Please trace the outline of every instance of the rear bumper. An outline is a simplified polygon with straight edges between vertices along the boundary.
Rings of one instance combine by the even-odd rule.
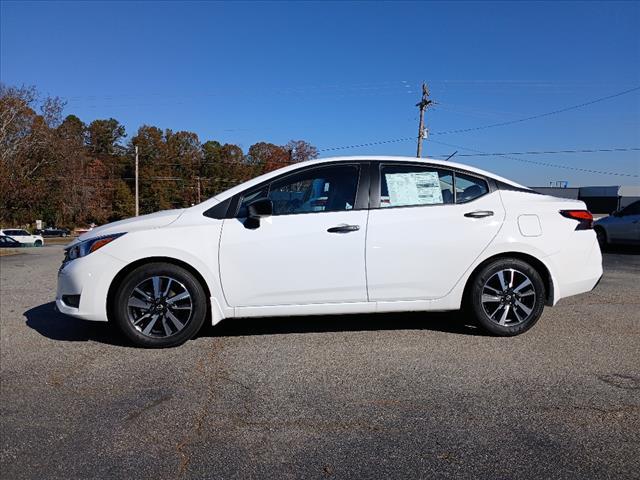
[[[569,243],[558,253],[546,258],[547,262],[551,268],[554,279],[554,295],[553,304],[555,305],[559,299],[591,291],[594,289],[600,281],[603,274],[602,255],[595,234],[592,230],[586,231],[575,231]]]

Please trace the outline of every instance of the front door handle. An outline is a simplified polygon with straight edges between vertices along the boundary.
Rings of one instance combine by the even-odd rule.
[[[476,218],[482,218],[491,216],[495,215],[493,211],[473,211],[464,214],[465,217]]]
[[[342,224],[328,229],[327,232],[332,233],[347,233],[351,232],[358,231],[360,227],[359,225],[352,225]]]

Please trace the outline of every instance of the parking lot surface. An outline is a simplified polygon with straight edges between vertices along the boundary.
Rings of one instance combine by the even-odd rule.
[[[0,476],[7,479],[96,478],[560,478],[640,478],[640,256],[629,250],[605,254],[605,277],[594,292],[564,300],[546,312],[533,330],[516,338],[492,338],[466,324],[461,314],[401,314],[226,320],[181,347],[167,350],[146,350],[130,347],[109,325],[71,319],[53,311],[57,269],[62,257],[61,246],[51,246],[0,259],[1,432]]]

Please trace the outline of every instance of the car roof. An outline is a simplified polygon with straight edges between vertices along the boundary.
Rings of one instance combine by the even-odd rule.
[[[317,160],[334,161],[374,161],[395,162],[404,163],[408,162],[413,163],[422,163],[441,166],[447,168],[459,169],[485,176],[501,181],[518,188],[529,188],[518,183],[495,174],[469,165],[445,160],[440,160],[428,158],[420,158],[404,156],[346,156],[344,157],[331,157]]]
[[[202,206],[207,206],[211,203],[216,203],[227,199],[234,195],[254,186],[285,173],[309,166],[340,162],[349,163],[356,162],[373,161],[407,163],[420,163],[447,168],[463,170],[472,173],[488,177],[515,187],[528,190],[529,188],[510,180],[481,169],[464,164],[442,160],[401,156],[343,156],[339,157],[325,157],[292,164],[254,178],[220,193],[208,201],[203,202]]]

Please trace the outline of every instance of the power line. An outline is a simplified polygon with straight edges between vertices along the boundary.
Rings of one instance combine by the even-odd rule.
[[[640,147],[631,147],[627,148],[612,148],[590,149],[560,150],[550,151],[552,150],[540,151],[505,152],[480,153],[464,154],[458,154],[457,157],[472,157],[495,156],[524,155],[536,155],[559,154],[590,153],[610,152],[609,153],[640,151]],[[449,146],[455,146],[435,141],[433,142]],[[436,155],[439,156],[446,156],[444,155]]]
[[[437,132],[432,132],[431,135],[443,135],[455,133],[462,133],[510,125],[525,122],[531,120],[545,117],[584,107],[590,105],[618,97],[640,90],[640,86],[639,86],[607,96],[602,97],[579,104],[551,111],[514,120],[481,126]],[[408,141],[415,141],[416,137],[406,137],[396,139],[343,146],[330,147],[318,149],[318,152],[343,150],[355,148]]]
[[[362,147],[379,145],[384,144],[395,143],[409,141],[415,141],[417,137],[406,137],[402,138],[380,141],[375,141],[366,143],[343,146],[333,147],[318,149],[318,152],[342,150]]]
[[[640,151],[640,147],[611,147],[607,148],[577,149],[549,150],[525,151],[457,154],[456,157],[481,157],[498,156],[521,155],[538,155],[561,154],[594,153],[610,153],[631,152]],[[206,161],[199,161],[196,159],[190,159],[182,163],[173,163],[155,162],[151,160],[145,160],[146,165],[155,168],[170,167],[179,167],[195,169],[210,166],[218,166],[223,165],[253,167],[252,163],[247,163],[242,160],[235,160],[221,159]],[[402,141],[415,141],[415,137],[407,137],[407,138],[362,144],[359,146],[372,145]],[[296,163],[288,161],[269,161],[269,165],[286,166]],[[448,157],[448,154],[440,155],[429,155],[430,158]],[[432,142],[447,146],[454,146],[454,145],[433,140]],[[194,171],[184,173],[198,173]],[[208,177],[201,177],[205,181]],[[351,148],[349,147],[335,147],[338,148]]]
[[[437,132],[433,132],[432,135],[443,135],[457,133],[464,133],[486,129],[510,125],[524,122],[557,114],[580,108],[611,99],[615,98],[640,90],[640,86],[639,86],[614,94],[599,98],[579,104],[543,113],[514,120],[481,126]]]
[[[185,101],[205,97],[227,97],[231,95],[245,95],[249,94],[262,95],[286,95],[295,96],[312,94],[320,96],[334,96],[338,97],[365,92],[375,94],[385,93],[402,94],[413,93],[408,82],[403,80],[350,83],[339,83],[312,85],[293,85],[281,87],[259,88],[246,88],[224,89],[193,91],[182,93],[167,94],[167,92],[160,92],[125,94],[114,94],[71,96],[65,99],[70,103],[109,103],[114,101],[123,101],[128,103],[118,106],[149,106],[159,104],[153,100],[159,99],[166,105],[172,104],[178,101]],[[141,104],[136,100],[146,98],[155,103],[145,103]]]
[[[575,171],[598,174],[607,175],[627,177],[633,177],[635,178],[640,177],[640,175],[634,174],[589,169],[545,162],[541,162],[520,158],[508,154],[499,155],[500,158],[505,158],[525,163],[548,167],[565,169]],[[492,154],[475,149],[453,144],[431,140],[432,142],[451,147],[469,151],[486,156],[491,156]],[[630,150],[637,150],[637,148],[629,149]]]

